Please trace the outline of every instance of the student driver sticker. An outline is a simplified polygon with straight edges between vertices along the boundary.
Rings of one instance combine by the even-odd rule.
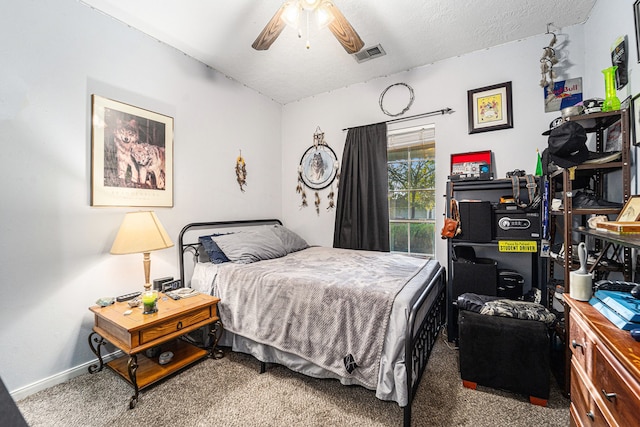
[[[523,241],[507,240],[503,240],[498,242],[498,248],[500,252],[537,252],[537,241]]]

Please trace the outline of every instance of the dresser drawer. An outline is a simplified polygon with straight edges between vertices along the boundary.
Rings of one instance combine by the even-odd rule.
[[[581,426],[608,426],[607,422],[595,403],[588,389],[588,380],[584,375],[582,368],[578,364],[576,360],[572,360],[571,367],[571,388],[570,392],[572,408],[572,416],[576,417],[577,419],[575,424]]]
[[[144,344],[169,334],[176,332],[210,318],[214,316],[215,306],[208,306],[186,313],[179,317],[159,323],[148,329],[144,329],[139,332],[139,343]]]
[[[593,379],[594,386],[598,394],[598,401],[611,412],[612,415],[621,426],[629,426],[638,425],[638,413],[640,406],[640,399],[638,396],[638,386],[637,382],[629,377],[627,373],[606,349],[597,348],[594,353],[595,361],[595,373]]]
[[[594,342],[587,333],[588,327],[581,319],[572,312],[570,313],[570,325],[569,344],[572,354],[572,360],[576,361],[583,369],[587,376],[590,376],[592,372],[592,354],[594,346]]]

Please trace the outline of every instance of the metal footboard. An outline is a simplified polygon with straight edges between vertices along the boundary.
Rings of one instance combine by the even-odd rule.
[[[405,363],[407,375],[407,388],[408,402],[404,409],[404,419],[403,423],[405,427],[411,427],[411,407],[422,376],[440,330],[445,321],[446,309],[445,300],[446,278],[445,269],[441,266],[436,274],[412,307],[409,315],[405,340]]]

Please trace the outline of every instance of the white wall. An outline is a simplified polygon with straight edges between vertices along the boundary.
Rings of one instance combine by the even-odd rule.
[[[621,102],[629,96],[637,96],[640,92],[640,69],[638,65],[639,59],[637,53],[633,8],[634,0],[599,0],[592,11],[590,18],[584,26],[586,51],[585,60],[585,68],[587,72],[587,83],[585,91],[588,97],[605,97],[605,88],[602,70],[611,66],[610,50],[617,38],[627,35],[628,61],[628,84],[616,93]],[[632,147],[632,194],[636,194],[638,190],[637,175],[638,177],[638,166],[636,150]],[[636,138],[632,131],[631,138]]]
[[[94,359],[86,340],[94,320],[87,309],[100,297],[117,295],[141,289],[143,280],[142,255],[113,256],[108,253],[124,213],[138,208],[90,208],[90,98],[93,93],[173,117],[175,122],[174,153],[174,207],[154,209],[175,243],[182,226],[192,221],[281,216],[281,106],[179,52],[74,0],[44,1],[27,0],[6,5],[0,17],[0,143],[0,180],[1,184],[0,259],[3,295],[0,299],[0,376],[12,393]],[[176,247],[152,253],[151,277],[178,276]],[[248,182],[245,193],[240,193],[234,174],[235,159],[240,149],[247,162]]]
[[[283,142],[283,216],[285,223],[315,244],[332,245],[334,214],[323,209],[318,216],[312,206],[299,210],[300,198],[295,192],[296,182],[296,168],[305,149],[313,143],[312,136],[317,125],[326,133],[326,140],[341,159],[346,135],[343,128],[385,121],[391,118],[380,111],[378,103],[380,94],[388,85],[399,82],[408,83],[414,90],[416,100],[406,116],[450,107],[454,110],[453,114],[422,119],[418,122],[431,122],[436,124],[437,200],[437,230],[442,227],[445,187],[450,165],[450,154],[492,149],[495,159],[496,178],[504,178],[508,170],[523,169],[533,174],[536,164],[536,149],[543,150],[548,142],[541,134],[559,113],[544,113],[543,91],[539,86],[541,49],[549,44],[551,36],[543,35],[450,59],[409,71],[355,85],[286,105],[284,111],[282,134]],[[513,128],[468,135],[467,90],[511,81],[513,90]],[[584,73],[583,66],[584,50],[582,24],[558,31],[558,40],[563,46],[562,51],[564,71],[562,78],[582,77]],[[438,238],[437,257],[442,262],[446,262],[446,244]],[[409,128],[416,123],[406,122],[401,125]],[[321,194],[326,208],[326,189]]]
[[[630,67],[629,74],[629,83],[617,94],[622,102],[627,96],[637,94],[640,89],[640,77],[634,70],[638,62],[635,33],[633,10],[634,0],[599,0],[592,11],[589,19],[584,26],[586,52],[585,57],[585,63],[588,75],[585,91],[589,97],[597,96],[603,98],[605,91],[602,70],[611,66],[610,50],[616,39],[627,34],[628,59]]]

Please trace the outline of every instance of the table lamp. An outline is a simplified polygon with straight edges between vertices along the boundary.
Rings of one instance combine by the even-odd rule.
[[[144,287],[146,292],[151,289],[150,276],[150,252],[156,250],[169,248],[174,245],[166,231],[153,211],[139,211],[137,212],[130,212],[125,215],[111,249],[110,254],[122,254],[143,253],[143,260],[145,279]]]

